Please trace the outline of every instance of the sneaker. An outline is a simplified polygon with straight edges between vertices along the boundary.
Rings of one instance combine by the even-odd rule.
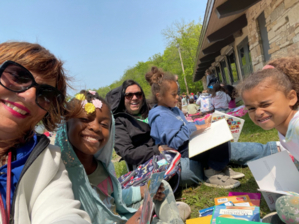
[[[190,217],[191,213],[191,209],[189,205],[183,202],[176,202],[177,207],[179,211],[179,214],[181,218],[184,222]]]
[[[207,179],[204,183],[206,186],[219,188],[230,189],[240,186],[240,182],[231,178],[221,171],[216,171],[212,169],[209,169],[204,171],[205,175],[207,178]]]
[[[226,167],[223,171],[225,174],[226,175],[230,177],[232,179],[236,179],[243,178],[245,175],[243,173],[234,171],[233,169]]]
[[[265,216],[262,220],[263,223],[280,224],[282,224],[285,222],[281,221],[281,220],[278,215],[277,212],[273,212]]]

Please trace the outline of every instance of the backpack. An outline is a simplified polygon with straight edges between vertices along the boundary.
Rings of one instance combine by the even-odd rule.
[[[169,150],[161,152],[160,155],[154,155],[152,159],[150,159],[145,163],[140,165],[134,170],[130,172],[119,177],[118,179],[123,189],[126,189],[132,186],[144,186],[148,181],[152,173],[154,173],[166,171],[164,175],[164,180],[169,181],[171,178],[172,180],[170,184],[174,192],[176,191],[179,185],[181,168],[180,161],[181,156],[179,152],[175,150]]]

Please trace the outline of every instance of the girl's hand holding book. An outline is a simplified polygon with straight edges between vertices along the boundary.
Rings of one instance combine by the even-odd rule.
[[[195,125],[197,129],[198,130],[202,130],[203,131],[211,126],[212,115],[211,117],[211,115],[209,116],[205,119],[205,124],[201,125]]]

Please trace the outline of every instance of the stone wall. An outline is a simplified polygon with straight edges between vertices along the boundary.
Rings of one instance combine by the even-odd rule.
[[[248,37],[252,59],[252,63],[254,71],[261,69],[266,62],[265,61],[263,55],[263,51],[261,43],[259,27],[258,26],[257,17],[264,11],[266,22],[266,27],[268,32],[268,36],[270,47],[269,54],[271,54],[271,58],[286,56],[299,55],[299,0],[263,0],[248,9],[246,13],[248,22],[247,30],[248,28]]]

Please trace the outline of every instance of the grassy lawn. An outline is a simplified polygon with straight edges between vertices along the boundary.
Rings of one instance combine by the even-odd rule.
[[[192,210],[191,218],[199,217],[198,210],[209,207],[214,206],[214,197],[227,196],[229,191],[244,192],[257,192],[258,187],[248,167],[234,167],[234,171],[243,172],[246,176],[240,180],[241,186],[233,190],[229,190],[214,188],[207,187],[202,184],[196,187],[189,188],[183,189],[182,194],[179,198],[185,198],[183,201],[190,205]],[[278,141],[278,135],[276,130],[265,131],[252,123],[247,113],[243,118],[245,121],[243,129],[240,137],[239,142],[257,142],[265,144],[270,141]],[[126,166],[123,160],[121,163],[116,162],[114,163],[117,175],[119,176],[127,172]],[[270,212],[265,201],[262,196],[261,205],[261,217]],[[117,155],[114,153],[114,160],[117,160]]]

